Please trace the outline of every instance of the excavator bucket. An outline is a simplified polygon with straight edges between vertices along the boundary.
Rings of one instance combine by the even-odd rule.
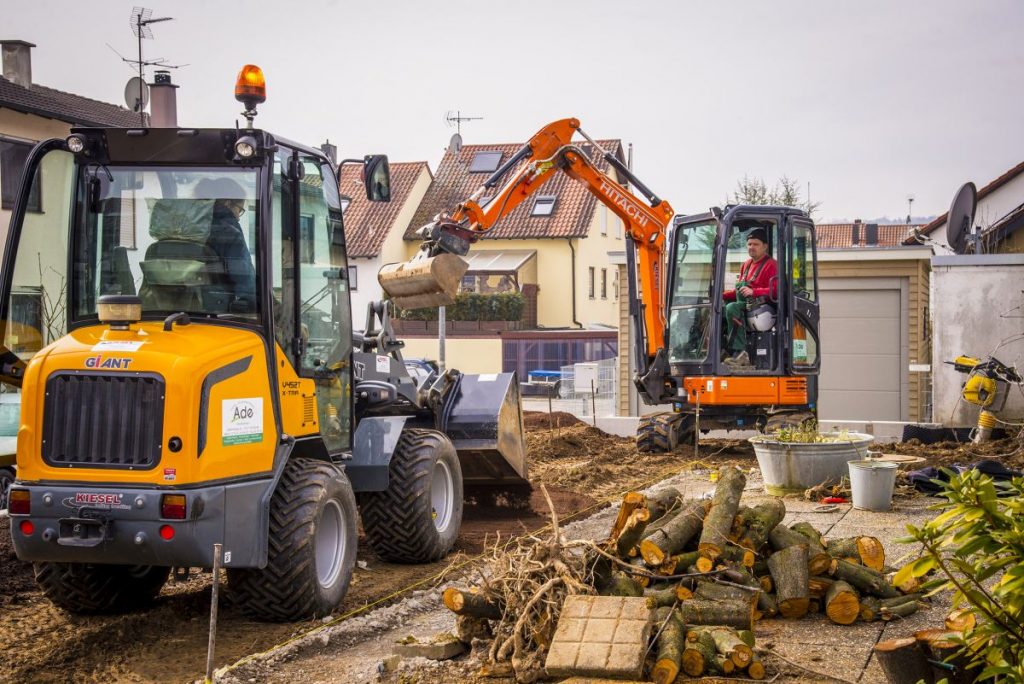
[[[449,253],[444,253],[433,257],[385,265],[379,271],[378,280],[384,291],[399,309],[409,309],[445,306],[453,303],[458,292],[462,277],[468,269],[468,263],[459,256]]]

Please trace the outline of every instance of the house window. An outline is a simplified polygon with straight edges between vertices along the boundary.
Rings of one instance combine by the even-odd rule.
[[[0,138],[0,208],[7,209],[12,209],[20,189],[21,179],[32,144]],[[41,212],[41,185],[38,172],[30,192],[27,211]]]
[[[314,263],[315,251],[314,222],[314,215],[304,214],[300,216],[299,225],[300,229],[299,234],[299,249],[300,263],[304,263],[309,264]]]
[[[601,205],[600,226],[600,234],[605,237],[608,233],[608,209],[606,205]]]
[[[502,152],[498,151],[483,151],[475,153],[469,168],[469,173],[490,173],[495,171],[499,166],[502,156]]]
[[[601,270],[601,299],[607,299],[607,269],[603,268]]]
[[[595,299],[595,267],[589,267],[588,276],[588,295],[590,299]]]
[[[357,266],[353,265],[348,265],[348,271],[349,287],[350,291],[358,291],[358,271]]]
[[[531,212],[531,216],[550,216],[553,212],[556,201],[556,196],[546,196],[542,195],[537,197]]]

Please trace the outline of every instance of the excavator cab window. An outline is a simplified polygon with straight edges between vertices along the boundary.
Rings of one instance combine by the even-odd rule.
[[[714,221],[681,225],[675,232],[675,267],[670,300],[668,340],[669,344],[669,362],[674,363],[700,362],[707,358],[711,333],[713,310],[711,297],[714,274],[714,256],[718,224]]]

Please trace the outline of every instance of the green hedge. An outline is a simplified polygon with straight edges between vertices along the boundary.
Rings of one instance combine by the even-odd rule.
[[[454,321],[521,321],[525,300],[520,292],[490,294],[468,293],[458,294],[453,305],[446,306],[446,319]],[[398,310],[398,318],[405,320],[414,320],[433,321],[438,319],[438,308]]]

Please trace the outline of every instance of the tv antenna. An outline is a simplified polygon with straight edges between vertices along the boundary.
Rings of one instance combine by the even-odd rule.
[[[121,56],[122,60],[130,64],[136,65],[138,70],[138,97],[136,106],[131,108],[140,112],[140,123],[145,127],[145,104],[148,99],[148,93],[145,92],[144,66],[160,66],[164,68],[178,68],[182,65],[168,65],[163,57],[148,61],[143,60],[142,39],[153,39],[153,35],[150,25],[156,23],[170,21],[172,17],[152,17],[153,10],[148,8],[134,7],[131,13],[129,23],[133,33],[137,38],[137,59],[131,60]]]
[[[461,123],[467,121],[482,120],[484,117],[478,117],[462,116],[460,110],[456,110],[454,116],[450,110],[446,114],[445,120],[450,128],[453,124],[457,129],[456,134],[461,135]]]

